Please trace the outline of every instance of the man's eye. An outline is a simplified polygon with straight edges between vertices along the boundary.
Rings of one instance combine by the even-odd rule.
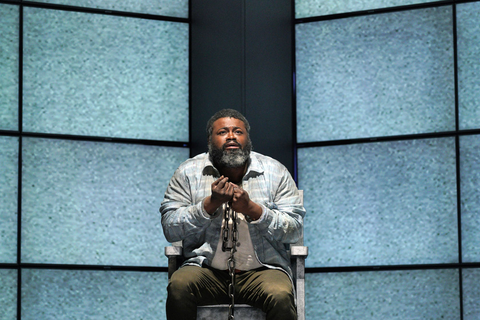
[[[234,133],[239,134],[243,134],[243,131],[239,130],[238,130]]]

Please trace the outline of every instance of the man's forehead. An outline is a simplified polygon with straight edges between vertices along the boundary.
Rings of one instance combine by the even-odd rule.
[[[232,128],[230,127],[236,128],[240,128],[245,129],[245,125],[243,121],[232,117],[223,117],[225,118],[220,118],[216,120],[213,124],[213,127],[217,129],[224,128]]]

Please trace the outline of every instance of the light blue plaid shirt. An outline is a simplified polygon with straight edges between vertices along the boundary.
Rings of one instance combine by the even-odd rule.
[[[287,169],[279,162],[271,158],[252,151],[248,168],[242,182],[242,188],[248,192],[250,199],[263,207],[263,213],[260,219],[249,223],[250,236],[258,259],[263,265],[272,268],[281,268],[291,275],[290,262],[287,250],[289,244],[295,243],[302,236],[305,211],[296,185]],[[223,218],[222,206],[213,215],[209,215],[204,209],[203,200],[211,194],[211,184],[221,176],[209,159],[208,153],[203,153],[184,162],[175,172],[170,182],[160,209],[162,216],[162,224],[165,236],[168,242],[183,241],[184,255],[187,259],[185,264],[210,265],[217,249]]]

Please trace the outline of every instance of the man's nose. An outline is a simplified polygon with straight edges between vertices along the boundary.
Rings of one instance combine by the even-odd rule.
[[[234,131],[229,131],[227,135],[227,139],[230,140],[235,140],[236,138],[233,132]]]

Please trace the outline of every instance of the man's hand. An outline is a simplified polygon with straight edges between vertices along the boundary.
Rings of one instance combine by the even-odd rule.
[[[231,200],[233,196],[234,192],[234,188],[232,183],[228,182],[228,177],[221,176],[221,177],[214,182],[212,183],[211,188],[212,193],[211,196],[211,201],[215,203],[220,205]]]
[[[228,181],[228,177],[221,176],[221,177],[211,184],[211,188],[212,194],[205,199],[204,203],[204,207],[208,214],[212,214],[224,203],[232,200],[234,192],[234,185]]]
[[[234,186],[234,191],[232,200],[231,205],[232,209],[243,214],[249,216],[253,220],[258,220],[262,214],[262,208],[257,204],[250,199],[248,193],[243,189],[237,186]]]

